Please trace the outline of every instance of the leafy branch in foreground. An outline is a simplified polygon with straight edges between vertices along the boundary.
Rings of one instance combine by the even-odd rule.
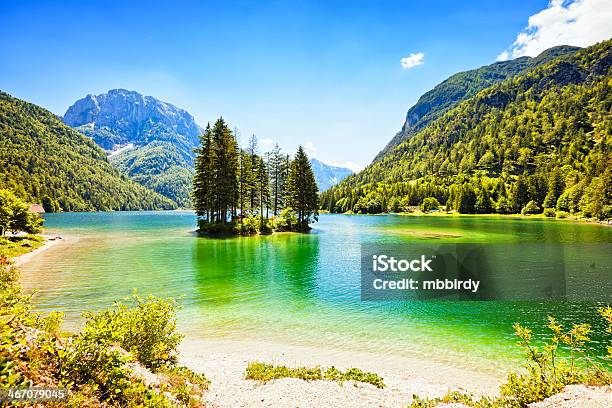
[[[320,366],[290,368],[283,365],[279,365],[267,364],[256,361],[249,363],[245,371],[245,378],[251,380],[256,380],[264,382],[282,378],[298,378],[306,381],[325,380],[341,382],[348,381],[354,381],[372,384],[378,388],[385,388],[384,379],[377,374],[369,372],[365,372],[357,368],[350,368],[345,371],[341,371],[333,366],[323,370]]]

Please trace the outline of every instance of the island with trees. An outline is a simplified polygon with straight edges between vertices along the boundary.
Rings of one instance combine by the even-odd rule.
[[[232,132],[224,120],[220,117],[212,127],[208,125],[201,136],[200,146],[196,150],[195,173],[193,185],[193,202],[196,213],[199,233],[211,235],[240,235],[267,234],[277,231],[290,231],[305,232],[310,229],[309,224],[318,220],[319,197],[318,189],[309,160],[301,145],[293,158],[283,153],[278,145],[271,151],[262,156],[257,153],[257,138],[253,135],[245,149],[239,148],[236,132]]]

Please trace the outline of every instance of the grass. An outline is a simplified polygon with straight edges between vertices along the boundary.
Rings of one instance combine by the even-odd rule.
[[[378,388],[385,388],[384,379],[377,374],[369,372],[365,372],[357,368],[350,368],[345,371],[341,371],[332,366],[324,371],[320,366],[290,368],[283,365],[279,365],[267,364],[256,361],[248,363],[245,373],[245,378],[264,382],[282,378],[298,378],[306,381],[321,380],[326,380],[339,382],[350,381],[354,381],[372,384]]]
[[[37,235],[21,235],[19,236],[0,236],[0,256],[11,258],[28,253],[40,247],[44,244],[44,237]]]

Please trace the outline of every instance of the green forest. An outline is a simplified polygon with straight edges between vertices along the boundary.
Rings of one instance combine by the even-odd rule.
[[[137,149],[126,151],[110,157],[110,162],[124,174],[151,190],[171,199],[181,207],[186,208],[192,207],[190,194],[193,176],[193,164],[188,153],[180,149],[170,141],[156,140]]]
[[[277,144],[273,150],[262,157],[257,152],[257,138],[252,136],[246,149],[239,148],[236,136],[221,117],[212,126],[208,125],[201,137],[201,145],[196,150],[195,176],[193,186],[193,202],[198,218],[199,231],[206,233],[228,233],[248,235],[258,232],[262,234],[278,231],[305,231],[309,229],[309,223],[318,220],[318,190],[309,160],[301,145],[293,159],[283,153]]]
[[[577,52],[557,58],[541,66],[483,90],[434,121],[361,172],[346,179],[321,195],[321,208],[333,212],[375,213],[408,211],[409,207],[421,205],[426,198],[434,198],[448,209],[464,213],[534,214],[543,212],[548,216],[572,214],[592,218],[604,219],[612,216],[612,156],[610,151],[612,128],[612,72],[612,41],[609,40]]]
[[[47,212],[64,211],[86,211],[171,209],[176,207],[176,203],[161,195],[151,191],[123,175],[110,164],[103,150],[96,145],[94,141],[67,126],[54,114],[40,107],[12,97],[0,91],[0,188],[12,190],[17,196],[29,202],[41,203]]]
[[[414,106],[409,109],[404,126],[376,157],[374,161],[378,160],[394,148],[412,136],[448,111],[454,108],[460,103],[472,97],[481,91],[505,80],[545,64],[558,57],[574,53],[580,49],[579,47],[565,46],[556,46],[544,51],[536,57],[525,56],[510,60],[498,62],[475,69],[455,74],[437,85],[431,90],[422,95]]]

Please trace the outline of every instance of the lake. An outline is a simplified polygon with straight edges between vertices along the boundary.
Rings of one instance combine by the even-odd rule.
[[[256,339],[281,343],[367,351],[402,356],[415,355],[498,373],[516,365],[521,356],[513,336],[512,323],[521,322],[543,332],[547,314],[555,315],[563,322],[589,322],[600,328],[601,324],[595,315],[596,308],[608,302],[605,296],[612,294],[609,245],[612,241],[612,229],[599,225],[556,220],[484,216],[400,216],[322,215],[310,234],[279,233],[269,236],[216,239],[198,237],[194,234],[195,216],[189,211],[163,212],[59,213],[45,215],[47,233],[67,236],[66,242],[51,248],[21,267],[22,283],[27,290],[38,290],[33,301],[39,310],[65,311],[68,330],[78,327],[82,310],[99,309],[128,296],[136,288],[140,293],[177,298],[182,306],[179,316],[179,329],[190,338]],[[526,284],[515,287],[523,291],[539,283],[538,266],[558,262],[558,251],[543,251],[538,255],[518,249],[522,245],[543,243],[563,248],[566,264],[589,265],[584,275],[566,274],[567,287],[593,296],[582,299],[568,295],[563,299],[465,301],[426,301],[411,299],[404,301],[363,301],[361,297],[360,263],[362,245],[404,245],[477,244],[483,248],[508,248],[507,253],[490,257],[492,270],[496,270],[502,279],[525,282],[524,274],[534,272]],[[604,353],[605,344],[598,344],[598,352]],[[522,275],[517,272],[515,265],[522,265]]]

